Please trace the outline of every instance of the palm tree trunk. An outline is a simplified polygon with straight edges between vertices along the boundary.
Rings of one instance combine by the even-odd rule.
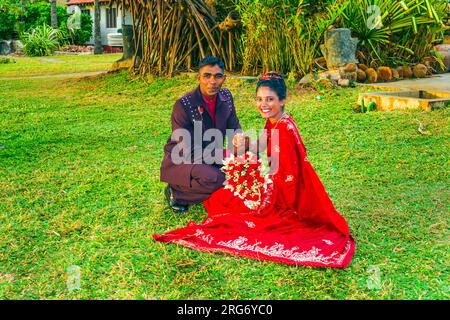
[[[102,54],[103,52],[101,41],[100,17],[100,11],[99,0],[94,0],[94,54]]]
[[[57,4],[56,0],[51,0],[51,24],[52,28],[57,29],[58,27],[57,15],[57,11],[56,4]]]
[[[22,1],[22,11],[20,17],[20,21],[25,22],[25,14],[27,6],[26,5],[26,0],[22,0],[21,3]]]

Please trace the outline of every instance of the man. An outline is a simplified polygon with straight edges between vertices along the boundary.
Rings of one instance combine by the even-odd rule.
[[[165,189],[165,196],[169,206],[175,211],[181,213],[187,212],[189,205],[199,203],[208,198],[211,194],[222,186],[225,179],[224,175],[220,170],[223,153],[223,142],[226,134],[241,129],[236,113],[232,96],[229,90],[221,88],[226,78],[223,61],[215,57],[207,57],[200,61],[197,78],[198,86],[195,90],[185,95],[174,104],[171,118],[172,124],[172,134],[164,148],[164,158],[161,165],[160,180],[169,184]],[[203,135],[206,131],[211,133],[211,129],[217,129],[213,132],[221,134],[220,140],[215,136],[214,143],[208,142]],[[215,147],[210,147],[215,143]],[[207,152],[209,147],[211,152]]]

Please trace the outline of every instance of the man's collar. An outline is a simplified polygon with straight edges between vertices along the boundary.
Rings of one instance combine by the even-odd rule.
[[[206,96],[202,94],[202,97],[205,103],[213,103],[213,102],[215,103],[217,99],[217,95],[215,95],[211,97]]]

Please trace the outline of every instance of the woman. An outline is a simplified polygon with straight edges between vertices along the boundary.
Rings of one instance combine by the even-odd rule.
[[[342,216],[336,211],[323,186],[307,158],[305,148],[293,119],[283,111],[286,100],[286,85],[281,75],[272,72],[262,76],[257,85],[257,107],[262,117],[267,119],[265,129],[267,129],[267,152],[272,161],[277,161],[277,169],[271,176],[272,183],[268,187],[258,208],[250,209],[229,190],[222,188],[215,192],[204,203],[209,217],[200,224],[191,222],[185,227],[153,237],[158,241],[178,243],[199,251],[222,252],[263,260],[267,260],[296,265],[345,268],[350,262],[355,250],[355,244],[349,233],[348,225]],[[274,139],[278,133],[279,139]]]

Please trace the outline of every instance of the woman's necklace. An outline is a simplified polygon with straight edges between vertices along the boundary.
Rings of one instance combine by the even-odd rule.
[[[276,128],[281,120],[285,118],[288,118],[289,117],[287,113],[285,112],[283,112],[283,113],[280,117],[275,124],[272,129],[276,129]]]

